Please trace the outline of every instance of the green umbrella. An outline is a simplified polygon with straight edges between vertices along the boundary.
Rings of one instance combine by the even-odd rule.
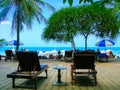
[[[0,46],[5,46],[7,43],[8,42],[4,39],[0,39]]]

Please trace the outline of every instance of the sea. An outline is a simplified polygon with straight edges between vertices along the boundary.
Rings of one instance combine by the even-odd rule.
[[[37,51],[37,52],[41,51],[45,52],[46,51],[50,51],[54,50],[58,51],[65,50],[72,50],[72,48],[70,47],[27,47],[21,46],[20,45],[19,50],[25,49],[29,51]],[[107,48],[103,47],[87,47],[87,50],[95,50],[95,51],[99,48],[101,52],[107,51],[111,50],[112,51],[114,55],[120,56],[120,47],[105,47]],[[13,46],[8,46],[4,47],[0,47],[0,55],[5,55],[5,50],[10,50],[14,49],[15,51],[15,47]],[[85,50],[85,47],[76,47],[76,50]]]

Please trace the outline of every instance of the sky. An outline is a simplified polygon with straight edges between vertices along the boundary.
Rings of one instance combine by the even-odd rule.
[[[20,34],[20,41],[24,43],[24,46],[33,47],[33,46],[36,47],[71,47],[71,43],[62,43],[54,41],[47,42],[42,39],[41,36],[42,33],[46,25],[44,24],[46,23],[41,22],[43,23],[39,24],[35,21],[34,22],[31,30],[28,30],[25,26],[24,29]],[[8,41],[15,40],[16,40],[16,33],[13,34],[15,35],[11,34],[11,16],[9,16],[8,21],[0,22],[0,39],[4,38],[5,39]],[[57,11],[62,8],[65,7],[69,6],[68,3],[63,4],[63,0],[45,0],[43,1],[47,2],[56,8],[56,12]],[[95,44],[99,41],[103,39],[90,35],[88,38],[88,43],[87,41],[88,47],[95,47]],[[77,36],[75,39],[76,48],[77,47],[82,47],[86,46],[84,44],[84,37],[82,36]],[[53,13],[49,11],[49,9],[44,8],[43,10],[43,14],[48,20],[49,18],[52,14]],[[120,41],[118,36],[117,39],[113,40],[115,41],[115,45],[112,47],[120,47]],[[78,1],[80,0],[74,0],[74,1],[73,5],[77,6],[78,5]]]

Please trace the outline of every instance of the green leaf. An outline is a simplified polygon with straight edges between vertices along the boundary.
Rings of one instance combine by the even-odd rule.
[[[84,0],[80,0],[79,3],[80,3]]]
[[[85,3],[88,2],[93,3],[93,0],[79,0],[79,4],[83,2]]]
[[[93,4],[93,0],[89,0],[91,4],[92,2]]]
[[[72,6],[73,2],[73,0],[68,0],[69,5]]]
[[[63,0],[63,4],[65,4],[67,0]]]
[[[85,4],[87,0],[84,0],[84,2]]]

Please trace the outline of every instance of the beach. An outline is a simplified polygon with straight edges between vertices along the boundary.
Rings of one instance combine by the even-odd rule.
[[[48,74],[48,78],[46,79],[42,77],[45,76],[45,73],[40,74],[38,80],[37,85],[38,83],[38,90],[119,90],[120,84],[120,70],[119,72],[120,64],[120,59],[109,59],[108,62],[100,62],[96,61],[95,63],[97,72],[97,85],[94,85],[93,82],[88,81],[90,80],[83,79],[79,79],[81,80],[78,84],[72,85],[71,82],[71,77],[70,72],[71,68],[70,66],[71,62],[62,62],[61,60],[51,59],[44,59],[40,60],[41,65],[42,64],[46,64],[49,65]],[[7,78],[6,75],[12,72],[17,70],[18,62],[16,61],[6,61],[6,63],[4,60],[0,61],[0,90],[33,90],[35,89],[18,88],[12,88],[12,80],[11,78]],[[53,69],[54,68],[52,67],[56,65],[65,66],[68,68],[64,70],[63,69],[61,73],[62,79],[62,81],[66,82],[68,84],[65,86],[53,86],[53,82],[57,80],[57,70]],[[25,79],[16,79],[16,85],[21,85],[25,86],[28,85],[33,85],[32,82],[32,81]]]
[[[72,48],[70,47],[31,47],[21,46],[20,45],[19,50],[25,49],[29,51],[37,51],[39,53],[41,51],[45,52],[48,51],[53,51],[54,50],[58,51],[61,50],[59,51],[66,50],[72,50]],[[106,51],[112,50],[113,54],[117,56],[120,56],[120,47],[108,47],[107,46]],[[14,49],[15,51],[15,46],[3,46],[5,47],[0,47],[0,53],[1,55],[5,55],[5,50],[10,50]],[[88,47],[88,50],[93,50],[97,51],[98,48],[99,48],[101,52],[105,52],[105,48],[104,47]],[[76,47],[76,50],[83,50],[86,48],[84,47]]]

